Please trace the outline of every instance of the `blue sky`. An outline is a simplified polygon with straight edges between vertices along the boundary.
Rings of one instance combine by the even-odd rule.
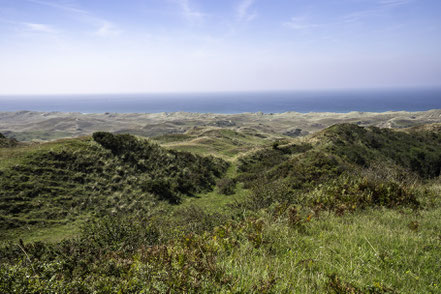
[[[406,87],[421,86],[441,86],[441,0],[153,0],[0,0],[0,94],[108,93],[139,92],[182,92],[356,88]]]

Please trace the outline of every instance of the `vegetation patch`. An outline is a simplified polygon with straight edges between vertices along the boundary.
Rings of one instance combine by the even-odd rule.
[[[40,226],[48,230],[77,224],[77,235],[58,242],[25,242],[12,240],[0,244],[0,293],[43,293],[437,293],[441,291],[440,266],[441,253],[440,222],[441,204],[438,158],[440,147],[439,129],[431,128],[399,132],[346,125],[332,127],[311,138],[278,140],[273,143],[260,141],[258,150],[247,149],[239,158],[229,157],[230,163],[218,158],[165,149],[149,141],[132,136],[97,132],[90,138],[67,140],[22,150],[0,154],[15,154],[19,157],[0,167],[0,231],[6,233]],[[183,147],[189,140],[202,146],[208,142],[221,142],[229,146],[253,139],[245,134],[212,130],[200,137],[193,133],[171,139],[161,139]]]
[[[0,134],[0,148],[5,147],[13,147],[18,145],[18,141],[16,139],[12,138],[8,138],[1,133]]]
[[[166,150],[145,140],[136,138],[130,135],[113,135],[109,133],[94,133],[93,140],[72,140],[66,143],[62,143],[49,150],[38,150],[27,153],[22,159],[20,163],[1,170],[0,195],[1,227],[4,229],[53,221],[58,222],[77,218],[85,213],[91,213],[98,216],[111,212],[122,211],[129,213],[146,210],[157,199],[178,203],[182,196],[211,190],[217,179],[226,171],[228,163],[216,158],[202,157],[187,153]]]

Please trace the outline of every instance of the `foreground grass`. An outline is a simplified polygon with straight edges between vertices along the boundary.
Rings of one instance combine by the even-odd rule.
[[[354,214],[349,214],[342,217],[326,213],[300,227],[291,225],[284,219],[272,220],[272,216],[263,212],[258,219],[263,223],[261,244],[257,248],[254,241],[245,241],[230,254],[220,258],[222,266],[237,279],[237,284],[243,291],[259,293],[256,284],[261,286],[260,290],[269,287],[271,293],[322,293],[326,292],[347,293],[439,293],[441,289],[441,278],[439,274],[441,267],[441,237],[439,233],[441,222],[439,216],[441,209],[424,211],[417,213],[410,211],[403,212],[385,209],[371,209]]]
[[[70,276],[67,269],[58,268],[57,264],[70,264],[70,256],[59,257],[52,262],[39,261],[30,255],[32,263],[28,263],[24,254],[23,262],[10,269],[18,279],[20,272],[30,277],[27,289],[52,290],[56,292],[67,286],[72,287],[88,285],[82,291],[71,288],[59,293],[85,293],[92,290],[98,293],[145,293],[177,293],[380,293],[440,293],[441,289],[441,234],[440,207],[416,210],[406,208],[400,209],[372,208],[342,215],[323,211],[319,215],[300,210],[294,219],[289,213],[278,214],[279,205],[275,204],[269,208],[254,212],[244,212],[243,218],[235,221],[231,220],[204,232],[186,233],[179,238],[179,231],[168,245],[142,247],[134,251],[124,249],[120,251],[113,249],[112,254],[100,253],[89,267],[90,275]],[[7,270],[1,278],[8,282]],[[52,274],[57,275],[57,280],[48,279]],[[41,274],[33,273],[32,264]],[[31,290],[25,293],[41,293]],[[33,250],[32,244],[27,250]],[[75,277],[75,281],[68,280]]]

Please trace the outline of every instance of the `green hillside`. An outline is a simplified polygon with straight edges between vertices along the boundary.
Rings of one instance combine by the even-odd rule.
[[[287,201],[298,204],[337,209],[377,205],[390,207],[401,205],[418,206],[418,200],[410,182],[438,177],[440,173],[441,163],[441,134],[437,132],[415,132],[405,133],[387,129],[365,128],[347,124],[333,126],[301,143],[274,146],[240,158],[239,170],[242,172],[239,177],[246,185],[256,191],[260,205],[269,205],[274,201],[274,197],[284,197],[278,201]],[[278,191],[277,195],[273,196],[273,191]],[[265,203],[265,198],[270,199]]]
[[[3,242],[0,247],[0,293],[323,293],[440,293],[441,227],[441,130],[437,124],[398,131],[341,123],[305,138],[282,138],[249,130],[195,129],[184,134],[165,135],[148,140],[131,136],[99,132],[90,137],[0,148],[0,230]]]
[[[171,203],[179,203],[182,197],[210,191],[217,178],[225,172],[228,166],[225,161],[212,157],[202,157],[188,153],[166,150],[143,139],[138,139],[130,135],[113,135],[109,133],[95,133],[93,138],[73,139],[31,147],[24,153],[18,153],[14,164],[10,164],[0,169],[0,229],[20,228],[31,225],[43,226],[64,224],[91,216],[97,217],[111,213],[141,213],[158,200],[165,200]]]
[[[260,133],[253,129],[238,130],[214,128],[194,128],[183,134],[173,134],[160,136],[152,138],[166,148],[182,151],[188,151],[203,155],[214,155],[228,160],[256,148],[270,145],[275,138],[281,136]]]

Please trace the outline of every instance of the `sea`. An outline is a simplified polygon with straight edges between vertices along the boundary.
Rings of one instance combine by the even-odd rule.
[[[242,92],[190,93],[160,93],[138,94],[60,95],[6,95],[0,96],[0,111],[38,111],[49,112],[53,111],[66,112],[97,113],[148,113],[171,112],[185,112],[229,114],[249,112],[277,113],[290,112],[308,113],[313,112],[333,112],[342,113],[354,111],[367,112],[408,111],[423,111],[433,109],[441,109],[441,87],[437,88],[386,89],[352,90],[286,91]]]

